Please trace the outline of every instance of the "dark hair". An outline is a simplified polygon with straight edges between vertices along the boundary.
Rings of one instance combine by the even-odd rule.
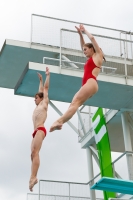
[[[35,94],[35,98],[36,96],[36,95],[40,97],[41,98],[45,97],[44,96],[43,92],[39,92]]]
[[[93,48],[94,52],[96,52],[92,43],[86,43],[83,45],[89,48]]]
[[[93,48],[93,51],[96,52],[92,43],[86,43],[83,45],[89,48]],[[103,58],[106,63],[106,60],[103,54]],[[102,52],[103,52],[101,48],[100,48]]]
[[[104,54],[101,48],[100,48],[103,54],[103,59],[106,63],[106,58],[105,60]]]

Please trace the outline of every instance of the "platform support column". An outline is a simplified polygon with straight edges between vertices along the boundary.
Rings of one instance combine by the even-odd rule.
[[[94,178],[93,166],[92,155],[91,149],[88,147],[87,149],[86,147],[87,159],[88,169],[89,181]],[[90,189],[90,200],[96,200],[95,190],[92,190]],[[89,187],[91,187],[94,183],[94,181],[92,181],[89,185]]]
[[[128,116],[127,112],[123,112],[121,115],[122,122],[123,132],[124,139],[125,151],[132,151],[132,148],[131,139],[129,125],[128,120]],[[128,172],[129,180],[133,180],[133,158],[132,154],[126,154],[127,162]]]

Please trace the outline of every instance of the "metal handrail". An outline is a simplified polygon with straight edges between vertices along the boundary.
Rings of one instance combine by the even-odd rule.
[[[72,61],[62,60],[61,59],[62,62],[71,63],[84,65],[86,63]],[[43,57],[43,64],[45,64],[45,60],[48,59],[46,60],[60,61],[60,59],[51,58],[47,57]],[[114,72],[118,69],[116,68],[108,67],[104,66],[101,67],[103,70],[104,68],[113,70]],[[74,67],[73,66],[73,68],[74,68]],[[77,68],[78,68],[78,67],[77,66]]]
[[[92,35],[96,37],[100,37],[110,39],[121,41],[123,41],[133,43],[133,41],[130,40],[117,38],[108,36],[101,35],[95,34],[92,33]],[[77,31],[63,28],[61,30],[70,32],[77,33]],[[84,33],[83,32],[83,34],[84,34]]]
[[[73,182],[61,181],[57,181],[51,180],[53,181],[49,180],[43,180],[41,179],[38,181],[42,182],[40,181],[50,182],[61,183],[72,184],[76,184],[87,185],[89,183],[85,183]]]
[[[43,64],[45,64],[45,59],[50,60],[60,61],[60,59],[51,58],[47,57],[43,57]],[[62,60],[62,62],[71,63],[77,64],[81,64],[84,65],[85,63],[78,62],[72,61]]]
[[[41,181],[48,182],[62,183],[72,184],[76,184],[87,185],[89,184],[101,174],[102,173],[98,173],[95,177],[86,183],[73,182],[61,181],[57,181],[51,180],[53,181],[49,180],[39,180],[41,183]],[[123,153],[111,163],[113,165],[125,155],[128,154],[133,154],[133,151],[126,151]]]
[[[109,30],[119,32],[125,33],[133,35],[133,32],[122,30],[110,28],[100,26],[96,25],[89,24],[81,22],[78,22],[67,20],[56,18],[45,16],[36,14],[32,14],[32,16],[34,16],[46,18],[56,20],[67,22],[79,24],[82,24],[93,27],[98,28]]]
[[[120,157],[121,159],[124,155],[129,154],[133,154],[133,152],[131,151],[125,151],[125,152],[112,162],[111,163],[113,166],[115,162],[116,163],[119,159],[120,161]],[[89,184],[101,174],[102,173],[98,173],[95,177],[88,182],[88,184]],[[107,168],[107,167],[106,166],[106,168]]]

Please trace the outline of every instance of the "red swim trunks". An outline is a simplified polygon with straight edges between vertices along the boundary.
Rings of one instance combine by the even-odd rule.
[[[32,135],[33,137],[34,138],[38,130],[42,130],[43,131],[45,136],[46,136],[46,132],[47,134],[45,127],[38,127],[33,133]]]

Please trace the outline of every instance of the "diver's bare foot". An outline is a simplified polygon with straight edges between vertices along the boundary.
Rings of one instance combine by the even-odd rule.
[[[35,178],[31,178],[29,182],[29,189],[32,193],[34,185],[38,183],[38,181],[36,177]]]
[[[50,129],[50,132],[57,130],[61,130],[62,128],[62,124],[57,121],[55,122],[54,122]]]

